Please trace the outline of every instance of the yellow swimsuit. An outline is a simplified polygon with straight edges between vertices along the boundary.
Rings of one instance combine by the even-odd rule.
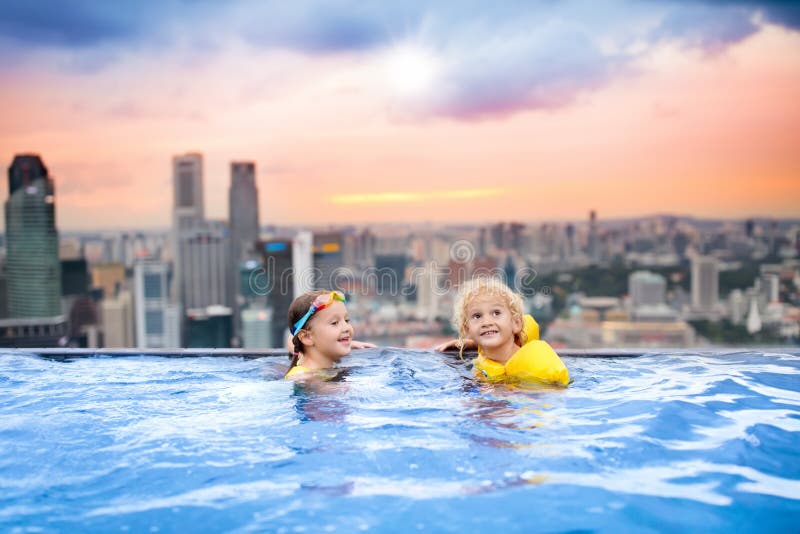
[[[301,365],[296,365],[286,374],[284,378],[301,378],[305,375],[312,376],[326,381],[335,378],[339,373],[342,370],[338,368],[331,368],[315,370],[309,369],[308,367]]]
[[[285,376],[285,378],[290,378],[303,373],[311,372],[311,370],[304,366],[298,365],[297,365],[291,369]]]
[[[539,327],[531,315],[524,315],[523,328],[527,336],[527,342],[511,356],[505,365],[487,358],[479,350],[479,355],[474,362],[474,368],[479,377],[495,381],[502,381],[506,379],[525,381],[536,381],[560,384],[564,386],[568,385],[570,380],[568,370],[556,353],[546,342],[539,340]]]

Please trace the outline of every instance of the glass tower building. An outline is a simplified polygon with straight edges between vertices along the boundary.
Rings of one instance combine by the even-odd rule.
[[[5,204],[7,247],[6,269],[7,273],[8,313],[10,318],[34,318],[53,317],[61,315],[61,272],[58,253],[58,236],[55,223],[54,185],[40,156],[27,155],[16,155],[9,169],[9,196]]]

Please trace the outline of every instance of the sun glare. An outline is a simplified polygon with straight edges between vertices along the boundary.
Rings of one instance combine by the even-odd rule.
[[[435,83],[440,69],[440,60],[433,52],[417,45],[405,45],[392,49],[387,56],[385,63],[385,68],[391,89],[399,96],[417,98],[422,97],[429,94]]]

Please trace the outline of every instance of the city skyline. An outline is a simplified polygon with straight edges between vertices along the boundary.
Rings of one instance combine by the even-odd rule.
[[[669,213],[707,218],[800,217],[800,104],[800,34],[796,9],[771,2],[698,4],[654,2],[646,4],[566,2],[545,6],[461,4],[364,6],[307,2],[298,5],[233,3],[222,5],[143,4],[108,11],[88,2],[48,10],[0,7],[0,46],[7,52],[0,64],[0,162],[9,167],[16,153],[41,154],[55,182],[57,227],[62,231],[98,229],[100,220],[113,221],[113,227],[169,228],[171,215],[172,157],[192,151],[203,153],[206,217],[227,220],[231,161],[254,161],[262,225],[306,225],[391,222],[577,221],[596,209],[601,220]]]

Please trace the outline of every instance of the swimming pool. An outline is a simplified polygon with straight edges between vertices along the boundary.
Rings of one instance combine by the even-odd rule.
[[[476,384],[466,364],[440,354],[396,349],[358,351],[348,358],[340,380],[313,391],[280,379],[286,359],[221,357],[171,358],[150,356],[77,358],[63,362],[19,353],[0,355],[0,531],[169,532],[420,532],[624,530],[791,531],[800,523],[800,354],[797,350],[769,353],[655,353],[633,358],[564,358],[575,383],[565,389]]]

